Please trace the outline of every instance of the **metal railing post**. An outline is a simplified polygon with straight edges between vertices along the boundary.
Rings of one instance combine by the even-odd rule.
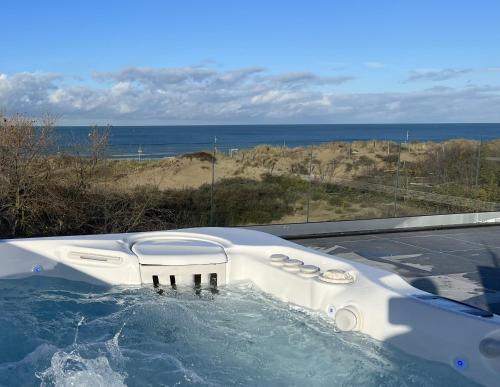
[[[394,189],[394,217],[398,216],[397,215],[397,197],[399,186],[399,174],[400,170],[401,154],[401,143],[399,143],[398,156],[395,184]]]
[[[312,191],[312,177],[313,157],[313,147],[311,144],[310,148],[309,167],[309,179],[307,199],[306,218],[306,223],[310,222],[309,221],[310,211],[311,189]]]
[[[214,203],[214,196],[215,174],[215,169],[216,153],[216,149],[217,139],[218,138],[214,137],[213,149],[212,166],[212,178],[211,182],[210,201],[210,226],[214,226],[214,210],[215,212]]]
[[[110,192],[108,186],[108,150],[106,149],[104,153],[104,184],[106,193],[104,194],[104,198],[103,202],[104,206],[104,232],[107,233],[109,232],[108,227],[109,229],[109,224],[108,203],[108,192]]]
[[[476,167],[475,186],[478,187],[479,182],[480,168],[481,150],[481,148],[482,142],[480,138],[478,145]]]

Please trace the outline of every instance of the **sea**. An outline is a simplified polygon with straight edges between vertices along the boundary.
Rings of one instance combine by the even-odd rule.
[[[434,124],[305,124],[283,125],[207,125],[185,126],[114,126],[110,128],[108,152],[108,158],[159,158],[194,152],[217,150],[230,152],[263,144],[293,147],[313,145],[326,142],[339,141],[349,142],[359,140],[385,140],[398,142],[429,141],[437,142],[455,138],[472,139],[486,141],[500,138],[500,123],[438,123]],[[57,128],[57,151],[67,151],[81,149],[80,153],[85,154],[85,147],[88,142],[89,126],[62,126]]]

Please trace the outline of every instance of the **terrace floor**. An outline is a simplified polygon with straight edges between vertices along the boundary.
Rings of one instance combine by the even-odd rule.
[[[391,271],[400,275],[413,286],[422,290],[460,301],[500,314],[500,226],[489,226],[427,231],[417,231],[377,234],[325,237],[305,239],[293,239],[294,242],[334,255]]]

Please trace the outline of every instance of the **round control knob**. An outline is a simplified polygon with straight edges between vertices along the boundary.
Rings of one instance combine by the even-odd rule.
[[[288,260],[289,260],[289,257],[287,255],[283,254],[273,254],[269,257],[270,263],[271,265],[276,266],[283,266],[283,263]]]
[[[283,269],[287,271],[294,272],[299,272],[300,270],[300,268],[303,264],[303,262],[299,260],[295,259],[290,259],[283,262]]]
[[[299,276],[307,278],[317,277],[320,271],[319,267],[312,265],[304,265],[300,267],[300,269]]]
[[[355,280],[354,276],[349,272],[342,270],[335,269],[331,269],[323,273],[319,278],[321,281],[334,284],[352,284]]]

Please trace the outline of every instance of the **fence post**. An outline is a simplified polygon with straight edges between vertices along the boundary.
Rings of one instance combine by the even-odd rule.
[[[104,184],[106,193],[104,195],[104,232],[108,233],[109,226],[109,222],[108,205],[107,198],[109,190],[108,185],[108,170],[107,172],[108,166],[108,151],[109,150],[105,149],[104,154]]]
[[[482,142],[480,138],[478,145],[477,156],[476,165],[476,169],[475,184],[476,188],[478,187],[480,171],[480,164],[481,152],[481,148]]]
[[[401,143],[399,143],[398,156],[397,168],[396,173],[396,177],[394,189],[394,217],[398,216],[397,215],[397,197],[399,186],[399,176],[401,157]]]
[[[306,220],[306,224],[307,223],[309,222],[310,210],[311,188],[312,190],[312,177],[313,157],[313,145],[310,146],[309,173],[309,179],[307,198]]]
[[[218,138],[214,137],[213,147],[212,168],[212,178],[211,182],[210,201],[210,226],[214,226],[214,210],[215,212],[214,203],[214,193],[215,177],[215,173],[216,149],[217,139]]]

